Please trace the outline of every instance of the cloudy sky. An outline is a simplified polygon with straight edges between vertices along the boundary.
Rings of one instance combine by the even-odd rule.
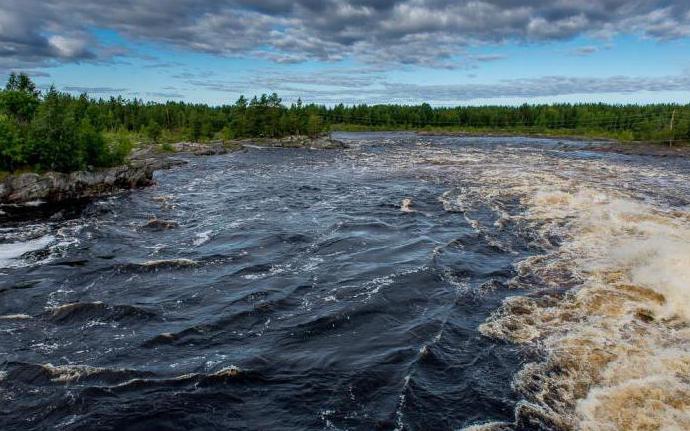
[[[288,102],[300,97],[310,103],[418,103],[424,101],[437,105],[602,101],[615,103],[690,102],[690,0],[675,0],[233,0],[0,0],[0,78],[12,71],[25,71],[44,87],[52,84],[65,91],[108,97],[114,94],[158,101],[170,99],[214,104],[231,103],[240,95],[276,91]]]

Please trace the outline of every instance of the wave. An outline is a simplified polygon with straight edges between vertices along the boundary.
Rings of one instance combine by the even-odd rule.
[[[210,241],[213,233],[213,230],[205,230],[207,231],[200,232],[195,235],[196,237],[193,242],[193,245],[198,247]]]
[[[47,248],[57,240],[54,235],[46,235],[41,237],[21,242],[16,242],[3,244],[0,248],[0,268],[8,268],[25,265],[25,264],[21,259],[22,256],[28,253],[33,252]]]
[[[16,314],[0,315],[0,320],[27,320],[32,319],[32,316],[25,314],[23,314],[19,313],[21,314]]]
[[[195,268],[201,265],[198,261],[186,258],[173,258],[167,259],[151,260],[139,263],[132,263],[121,265],[121,268],[127,270],[132,270],[155,271],[162,269],[174,269]]]
[[[154,374],[150,372],[145,372],[127,369],[113,369],[97,367],[85,365],[61,365],[20,363],[9,363],[8,367],[2,380],[15,383],[20,382],[25,384],[38,385],[53,383],[57,383],[64,384],[82,382],[99,382],[108,384],[112,384],[136,378],[152,377]]]
[[[146,320],[156,318],[158,314],[142,308],[129,305],[108,305],[101,302],[80,302],[61,305],[53,308],[48,311],[45,316],[50,322],[63,324],[94,319],[116,321],[133,320]]]
[[[108,368],[79,364],[61,365],[13,362],[6,364],[7,369],[0,372],[0,381],[33,385],[87,383],[91,385],[106,385],[114,389],[122,389],[145,386],[159,386],[183,384],[208,385],[233,381],[260,381],[265,380],[260,374],[242,369],[235,365],[230,365],[210,373],[190,373],[169,377],[159,375],[153,372],[122,368]]]
[[[519,218],[539,231],[541,237],[558,236],[563,241],[547,254],[521,262],[520,272],[537,274],[547,282],[539,294],[509,298],[479,329],[484,335],[530,346],[537,350],[541,358],[524,366],[514,380],[514,388],[526,398],[516,408],[516,423],[542,428],[598,430],[641,429],[690,429],[690,295],[690,214],[662,209],[616,192],[582,188],[578,191],[545,187],[523,198],[528,211]],[[578,285],[564,293],[548,288],[559,286],[564,278],[579,280]]]

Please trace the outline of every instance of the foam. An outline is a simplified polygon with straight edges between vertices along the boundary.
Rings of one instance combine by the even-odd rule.
[[[573,192],[554,187],[553,191],[543,188],[522,200],[528,209],[522,220],[539,229],[543,235],[559,234],[565,242],[545,255],[523,262],[520,271],[524,273],[535,272],[548,279],[553,265],[569,266],[580,281],[580,285],[562,297],[547,294],[537,297],[516,297],[507,299],[502,307],[479,328],[486,335],[520,343],[532,343],[544,354],[544,359],[527,365],[516,376],[514,386],[531,407],[518,409],[517,415],[537,417],[540,423],[567,429],[603,430],[636,429],[688,429],[690,424],[690,331],[687,326],[690,319],[690,227],[687,223],[687,214],[670,213],[655,206],[617,193],[583,188]]]
[[[631,167],[602,160],[563,160],[525,152],[519,156],[504,152],[498,157],[464,162],[462,176],[473,181],[444,194],[441,200],[446,210],[468,212],[479,203],[496,211],[496,229],[509,223],[518,225],[516,231],[529,233],[529,244],[544,252],[516,264],[517,277],[507,284],[536,289],[532,294],[510,298],[478,328],[484,335],[520,344],[533,356],[514,378],[513,387],[522,397],[516,408],[514,426],[526,428],[605,430],[639,429],[690,430],[690,399],[688,359],[690,352],[690,216],[689,207],[669,207],[657,198],[677,194],[682,200],[687,186],[687,175],[664,171],[662,166]],[[518,199],[521,207],[510,210],[500,203]],[[476,424],[476,429],[493,426],[501,424]],[[660,180],[666,188],[658,189]]]
[[[196,234],[196,237],[193,242],[193,245],[198,247],[210,241],[212,233],[214,232],[212,230],[208,230],[206,231],[200,232]]]
[[[26,241],[2,244],[0,248],[0,268],[8,268],[22,266],[21,256],[28,252],[40,250],[46,248],[55,242],[56,238],[52,235],[47,235]]]
[[[406,213],[411,213],[416,211],[412,208],[412,206],[413,202],[411,198],[404,198],[401,203],[400,210],[401,212]]]

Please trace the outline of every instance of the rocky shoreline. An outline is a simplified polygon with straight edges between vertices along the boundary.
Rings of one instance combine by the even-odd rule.
[[[26,173],[7,177],[0,185],[0,202],[4,204],[22,204],[26,205],[48,203],[55,203],[70,200],[76,200],[100,196],[112,193],[119,190],[150,185],[153,181],[154,166],[146,163],[131,163],[127,165],[92,171],[83,171],[68,173],[49,172],[44,174]]]
[[[343,143],[325,136],[314,138],[302,136],[290,136],[277,139],[248,139],[209,143],[183,142],[167,145],[167,151],[163,151],[155,146],[146,146],[136,150],[131,154],[129,163],[125,165],[88,171],[81,171],[69,173],[49,172],[40,174],[36,173],[26,173],[11,175],[0,181],[0,205],[35,207],[44,204],[57,204],[73,201],[86,200],[109,195],[128,189],[148,186],[154,184],[153,175],[155,171],[186,163],[184,160],[173,158],[178,155],[194,155],[198,156],[217,155],[253,146],[288,148],[336,149],[348,147]]]
[[[230,145],[236,147],[257,147],[280,148],[298,148],[321,149],[344,149],[349,147],[346,143],[326,136],[322,136],[314,138],[306,136],[289,136],[281,138],[245,139],[229,141]]]

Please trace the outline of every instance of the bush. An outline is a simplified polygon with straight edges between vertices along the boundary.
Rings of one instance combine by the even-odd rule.
[[[78,141],[82,151],[83,161],[88,167],[99,167],[108,166],[111,162],[111,157],[110,152],[103,135],[96,130],[87,119],[83,119],[80,125],[78,133]]]
[[[39,107],[31,124],[30,135],[30,141],[28,147],[30,153],[28,159],[29,163],[35,165],[41,170],[52,170],[67,172],[82,169],[84,164],[81,142],[79,138],[77,123],[69,108],[70,97],[51,89],[45,97],[43,102]]]
[[[11,171],[26,168],[42,171],[50,170],[69,172],[86,168],[106,167],[123,163],[133,146],[125,134],[118,134],[110,143],[90,119],[99,117],[93,108],[93,102],[84,96],[77,98],[59,92],[52,88],[42,97],[36,90],[30,79],[24,75],[12,74],[6,90],[0,92],[0,170]]]
[[[12,171],[22,166],[25,162],[25,156],[24,147],[17,126],[4,115],[0,115],[0,171]]]
[[[144,131],[147,137],[154,143],[158,143],[161,137],[162,129],[160,125],[156,122],[152,120],[146,127]]]
[[[126,133],[118,133],[115,138],[113,142],[111,142],[109,146],[110,158],[109,165],[114,166],[123,164],[126,160],[133,147],[133,145],[130,139]]]

